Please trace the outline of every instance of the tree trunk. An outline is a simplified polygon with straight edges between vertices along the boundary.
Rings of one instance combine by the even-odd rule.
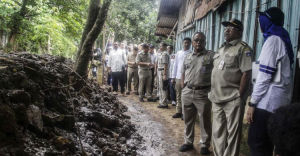
[[[89,59],[92,53],[91,49],[93,44],[96,40],[102,29],[106,20],[109,8],[110,5],[112,0],[104,0],[104,1],[102,6],[96,14],[95,12],[93,13],[98,15],[97,16],[95,23],[94,23],[92,28],[91,31],[89,31],[82,45],[82,48],[80,48],[80,52],[77,60],[75,66],[75,70],[81,77],[87,76],[88,69]],[[93,1],[97,1],[95,0],[90,0]]]
[[[2,29],[0,29],[0,49],[2,49],[4,44],[3,45],[4,41],[4,30]]]
[[[22,5],[21,9],[19,13],[15,13],[13,17],[12,17],[14,22],[13,27],[12,25],[11,31],[9,35],[8,44],[9,42],[11,46],[14,47],[14,44],[18,33],[20,28],[21,23],[19,22],[23,21],[21,19],[25,17],[27,11],[26,8],[28,0],[23,0],[22,3]]]
[[[82,36],[78,49],[78,51],[76,57],[76,61],[77,61],[80,55],[82,48],[84,42],[89,32],[90,32],[94,25],[97,18],[98,13],[100,9],[100,0],[90,0],[89,6],[89,10],[86,23]]]

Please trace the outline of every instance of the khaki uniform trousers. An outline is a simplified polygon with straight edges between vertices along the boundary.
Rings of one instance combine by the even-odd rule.
[[[146,93],[148,98],[151,98],[151,83],[152,77],[151,72],[150,70],[138,69],[139,81],[139,97],[142,98],[143,98],[145,94],[144,91],[144,87],[146,87]]]
[[[182,109],[181,98],[181,94],[182,90],[181,85],[181,79],[175,79],[176,85],[175,83],[176,97],[176,105],[177,103],[176,108],[176,113],[182,113]]]
[[[158,78],[158,83],[159,99],[159,105],[161,105],[166,106],[167,104],[167,89],[165,90],[163,90],[163,72],[164,72],[162,69],[160,72],[159,70],[157,74]],[[168,81],[168,76],[166,77],[167,79]]]
[[[137,67],[135,68],[128,67],[127,76],[128,80],[127,78],[127,89],[129,92],[132,91],[131,89],[132,77],[134,80],[134,85],[133,83],[135,93],[137,90],[138,92],[138,89],[139,85],[138,87],[139,82],[138,69]]]
[[[222,103],[213,103],[212,112],[213,110],[213,143],[214,155],[217,156],[238,156],[239,154],[241,136],[243,116],[244,114],[245,104],[245,100],[242,100],[240,97],[238,98],[228,102]]]
[[[212,106],[211,102],[208,98],[207,96],[210,89],[210,88],[205,89],[201,90],[195,90],[185,87],[182,91],[182,98],[181,96],[183,108],[183,116],[185,124],[185,144],[189,144],[189,145],[193,144],[194,140],[194,134],[195,130],[194,130],[196,118],[197,113],[199,115],[200,131],[200,136],[201,138],[199,144],[200,142],[201,147],[210,147],[212,129],[211,118],[211,110]]]

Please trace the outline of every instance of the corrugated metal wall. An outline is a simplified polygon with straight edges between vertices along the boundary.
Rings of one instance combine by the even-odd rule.
[[[236,18],[242,21],[244,25],[244,31],[242,40],[249,44],[253,49],[255,53],[255,57],[256,61],[259,56],[263,43],[263,37],[259,27],[255,25],[257,21],[255,10],[258,5],[260,11],[264,11],[268,8],[275,6],[281,8],[285,15],[285,24],[284,26],[290,34],[291,40],[294,48],[295,58],[296,61],[297,53],[299,30],[299,23],[300,15],[299,11],[300,5],[300,0],[232,0],[228,0],[225,4],[224,2],[225,11],[219,14],[217,9],[215,12],[210,11],[205,17],[194,22],[195,28],[182,32],[178,31],[175,49],[177,51],[182,49],[182,42],[184,37],[191,37],[195,31],[201,31],[205,33],[207,37],[207,44],[206,48],[211,50],[216,51],[224,41],[223,28],[221,24],[222,21],[227,21],[232,18]],[[182,17],[179,17],[179,22],[183,21]],[[295,69],[295,62],[293,70]]]

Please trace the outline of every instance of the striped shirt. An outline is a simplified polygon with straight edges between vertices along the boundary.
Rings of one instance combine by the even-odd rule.
[[[290,61],[286,51],[285,43],[281,39],[280,37],[276,36],[270,36],[263,45],[261,53],[258,60],[260,65],[259,71],[257,77],[256,82],[254,85],[251,101],[252,103],[257,104],[257,108],[263,109],[269,112],[274,113],[275,110],[282,106],[289,104],[291,100],[291,74]],[[271,82],[272,78],[275,76],[277,61],[281,61],[281,65],[280,82],[276,83]]]

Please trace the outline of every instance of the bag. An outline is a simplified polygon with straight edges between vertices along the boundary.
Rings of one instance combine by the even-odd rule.
[[[255,85],[256,81],[260,66],[259,61],[255,61],[257,62],[252,62],[252,77],[251,81],[253,85],[254,83]],[[279,60],[276,65],[276,71],[272,78],[271,83],[276,83],[280,82],[281,66],[281,61]]]
[[[169,81],[167,80],[163,80],[163,90],[167,90],[169,86]]]

